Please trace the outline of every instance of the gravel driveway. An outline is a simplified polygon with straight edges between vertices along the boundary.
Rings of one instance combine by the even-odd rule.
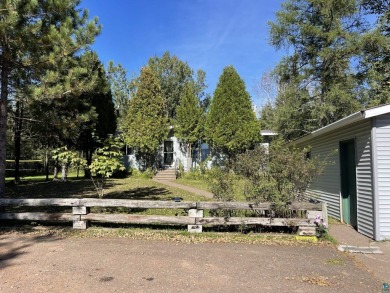
[[[0,292],[381,292],[382,283],[366,270],[364,266],[355,262],[354,258],[339,252],[334,247],[314,246],[298,246],[239,244],[189,244],[154,241],[146,241],[117,238],[59,238],[51,236],[33,236],[18,234],[12,235],[0,235]]]

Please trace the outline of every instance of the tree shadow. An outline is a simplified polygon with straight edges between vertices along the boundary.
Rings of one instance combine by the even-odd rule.
[[[18,236],[6,235],[2,233],[7,232],[3,230],[0,234],[0,270],[13,265],[12,262],[15,259],[27,253],[26,249],[37,244],[41,242],[56,241],[60,240],[62,238],[55,237],[48,235],[41,235],[27,238]]]
[[[108,193],[104,196],[105,198],[116,199],[125,199],[146,200],[159,200],[164,199],[161,197],[166,197],[167,195],[171,195],[172,193],[167,189],[159,187],[152,186],[150,187],[140,187],[118,192],[116,191]]]
[[[96,190],[91,180],[82,178],[83,179],[71,179],[65,182],[61,181],[29,181],[21,183],[16,185],[11,183],[7,184],[6,191],[6,196],[11,198],[15,197],[22,198],[62,198],[79,197],[77,198],[96,196]],[[114,185],[107,181],[106,188],[110,188]]]

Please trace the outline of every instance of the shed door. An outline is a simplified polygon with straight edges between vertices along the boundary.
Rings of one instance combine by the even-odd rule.
[[[342,210],[343,222],[351,225],[357,228],[357,203],[356,180],[356,173],[355,150],[355,140],[348,140],[350,141],[340,142],[340,157],[341,179]]]

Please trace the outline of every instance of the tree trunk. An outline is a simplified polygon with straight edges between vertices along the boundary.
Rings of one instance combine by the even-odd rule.
[[[56,159],[54,165],[54,172],[53,176],[54,178],[52,179],[58,179],[58,174],[59,168],[58,159]]]
[[[91,177],[91,173],[88,167],[90,166],[92,162],[92,153],[93,153],[91,149],[86,149],[85,152],[85,156],[87,163],[87,167],[85,168],[84,169],[84,178],[89,178]]]
[[[15,181],[16,183],[20,182],[20,167],[21,145],[21,137],[23,126],[23,104],[19,99],[16,103],[15,120],[15,129],[14,140],[15,152],[14,156],[15,162],[15,175],[14,173]]]
[[[5,180],[6,158],[6,148],[7,116],[8,87],[9,61],[9,54],[7,41],[6,37],[3,37],[1,46],[3,51],[2,53],[1,66],[1,82],[0,115],[0,198],[5,196]]]
[[[192,145],[189,143],[187,143],[187,168],[189,172],[192,168]]]
[[[49,179],[49,165],[48,150],[48,146],[46,146],[45,151],[45,169],[46,181],[50,180]]]
[[[66,181],[66,164],[64,163],[62,163],[62,181]]]

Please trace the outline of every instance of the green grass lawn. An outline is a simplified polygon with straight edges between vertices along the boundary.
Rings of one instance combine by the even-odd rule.
[[[198,179],[192,179],[182,178],[178,178],[176,181],[177,183],[192,187],[193,187],[210,192],[211,192],[211,189],[208,182],[206,180]]]
[[[13,198],[89,198],[98,197],[97,193],[91,179],[81,178],[77,179],[72,175],[67,182],[57,181],[44,181],[44,178],[36,177],[26,178],[21,183],[16,185],[11,182],[6,183],[6,197]],[[166,200],[170,201],[174,197],[181,197],[185,201],[209,201],[210,199],[179,189],[161,184],[149,179],[129,177],[122,179],[108,179],[104,198],[117,199],[150,200]],[[97,208],[92,208],[92,212],[136,212],[137,214],[160,215],[174,215],[181,214],[183,210],[175,209],[148,209],[144,210],[140,209],[135,210],[131,210],[127,208]],[[71,208],[67,207],[21,207],[13,210],[20,212],[28,211],[57,212],[71,212]]]
[[[189,179],[184,176],[184,178],[181,178],[177,179],[177,183],[197,188],[203,190],[211,192],[211,188],[210,185],[206,179]],[[233,188],[234,188],[234,200],[237,201],[246,201],[244,193],[244,183],[246,183],[242,180],[235,180]]]

